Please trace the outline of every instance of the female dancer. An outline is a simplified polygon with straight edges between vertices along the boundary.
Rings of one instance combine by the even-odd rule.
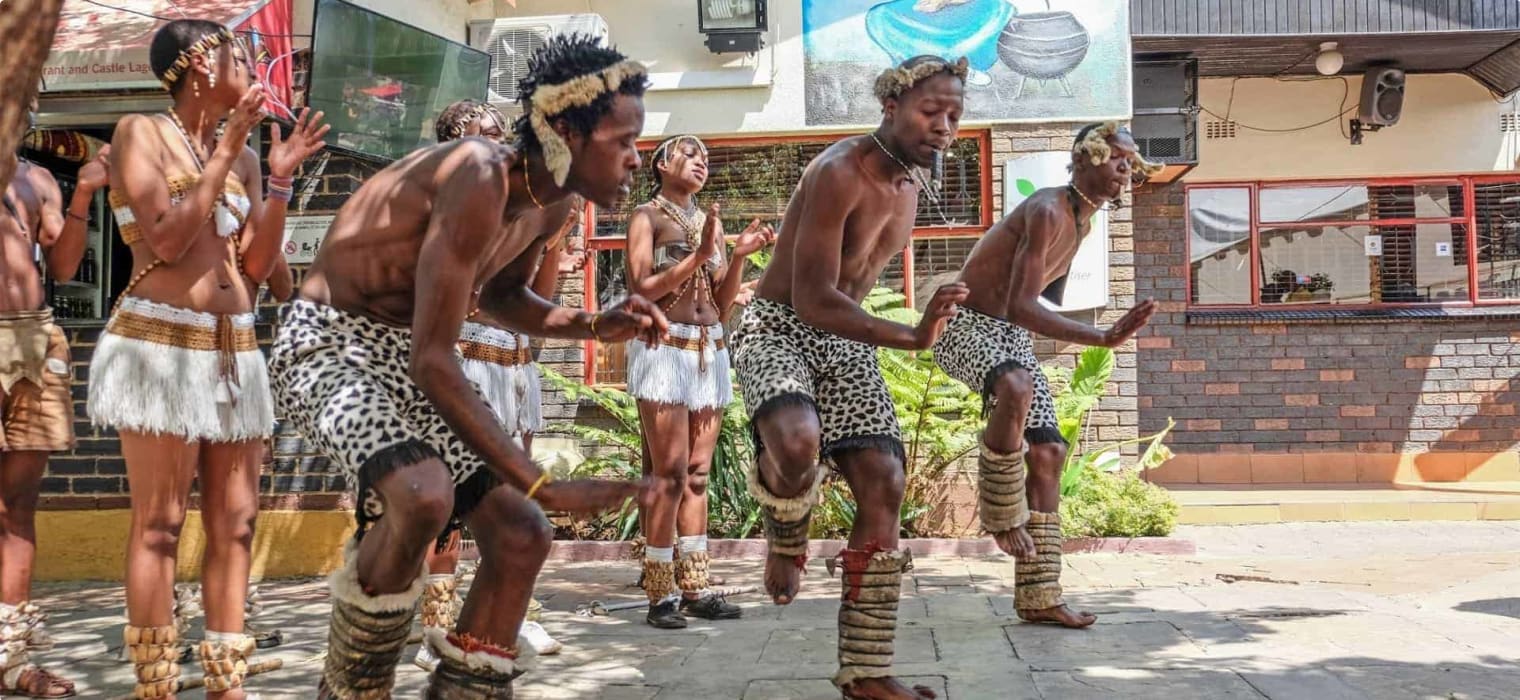
[[[638,400],[645,449],[654,473],[666,479],[667,489],[641,517],[646,537],[641,583],[649,599],[648,624],[661,629],[685,628],[688,615],[709,619],[739,618],[741,610],[709,590],[706,485],[720,426],[722,408],[731,400],[732,390],[721,319],[739,291],[745,257],[771,243],[775,233],[756,219],[739,238],[731,262],[724,262],[722,228],[715,205],[707,215],[699,211],[694,199],[707,180],[707,149],[699,138],[681,135],[664,141],[651,156],[652,178],[659,184],[652,201],[634,210],[628,233],[627,274],[631,292],[657,301],[670,320],[669,341],[653,348],[640,343],[627,343],[629,393]],[[680,558],[674,559],[678,533]]]
[[[171,613],[177,546],[192,481],[198,479],[207,545],[201,569],[206,635],[199,649],[209,699],[238,700],[253,640],[244,634],[244,618],[263,439],[272,433],[273,413],[265,361],[255,342],[251,287],[263,282],[277,263],[295,168],[322,147],[321,115],[302,114],[289,138],[282,141],[277,127],[271,130],[268,197],[266,201],[257,154],[244,144],[261,119],[262,87],[253,83],[247,48],[224,26],[203,20],[174,20],[156,31],[149,50],[150,65],[174,100],[167,114],[123,117],[114,133],[110,199],[122,236],[133,252],[133,275],[101,337],[91,363],[88,408],[92,422],[117,429],[127,467],[132,516],[127,556],[127,652],[136,666],[138,698],[172,698],[177,688],[179,644]]]

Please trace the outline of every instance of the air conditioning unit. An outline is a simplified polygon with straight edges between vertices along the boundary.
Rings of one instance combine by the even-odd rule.
[[[590,13],[503,18],[471,21],[468,26],[468,41],[471,46],[489,54],[492,61],[488,98],[492,104],[510,116],[517,112],[517,87],[520,80],[527,74],[530,57],[553,37],[568,34],[591,35],[606,44],[609,36],[608,24],[602,16]]]
[[[1134,104],[1132,130],[1141,155],[1150,161],[1164,164],[1169,167],[1150,181],[1159,183],[1173,181],[1198,163],[1197,146],[1198,84],[1196,60],[1190,58],[1156,57],[1142,57],[1133,62],[1133,92]]]

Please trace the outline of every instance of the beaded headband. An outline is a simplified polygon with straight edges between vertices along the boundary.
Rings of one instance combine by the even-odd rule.
[[[897,97],[910,90],[921,81],[943,72],[947,72],[965,81],[969,73],[969,65],[967,57],[961,57],[953,63],[942,60],[927,60],[911,67],[896,67],[885,70],[875,81],[874,92],[879,101]]]
[[[237,38],[232,32],[224,27],[217,32],[206,35],[180,53],[176,59],[165,71],[161,78],[161,83],[166,90],[172,90],[176,82],[189,68],[194,58],[205,54],[219,47],[224,44],[236,42]]]
[[[498,109],[491,104],[482,102],[465,111],[453,120],[443,124],[436,129],[438,140],[442,142],[455,140],[462,137],[468,126],[474,122],[488,117],[495,120],[499,128],[504,130],[508,128],[508,123]]]
[[[1084,155],[1088,157],[1092,165],[1100,165],[1111,157],[1113,150],[1106,139],[1127,131],[1116,122],[1109,121],[1089,130],[1082,140],[1075,143],[1072,149],[1073,155]],[[1149,162],[1137,153],[1130,157],[1133,174],[1132,179],[1140,183],[1165,169],[1163,164]]]
[[[647,74],[646,68],[636,61],[626,60],[597,72],[580,76],[560,84],[540,86],[534,93],[527,107],[531,126],[542,147],[546,165],[557,186],[563,186],[571,165],[571,156],[568,145],[550,125],[548,120],[570,109],[587,106],[603,95],[618,91],[624,82],[631,79],[643,79]]]
[[[670,156],[669,150],[687,142],[694,143],[704,157],[708,154],[708,150],[704,142],[699,138],[693,135],[678,135],[669,138],[659,144],[652,154],[651,159],[656,164],[667,162]]]

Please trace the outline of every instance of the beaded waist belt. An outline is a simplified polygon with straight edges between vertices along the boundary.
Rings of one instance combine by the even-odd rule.
[[[460,341],[459,346],[463,357],[467,359],[507,367],[532,364],[532,356],[530,347],[520,347],[513,349],[509,349],[485,343],[473,341]]]

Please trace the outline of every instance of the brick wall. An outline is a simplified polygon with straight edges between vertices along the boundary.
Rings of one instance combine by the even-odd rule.
[[[1169,415],[1179,423],[1171,443],[1179,453],[1318,453],[1342,455],[1437,452],[1502,453],[1520,449],[1520,424],[1514,416],[1520,393],[1520,334],[1511,320],[1390,320],[1378,322],[1211,325],[1187,322],[1184,282],[1187,272],[1183,188],[1176,184],[1143,192],[1136,198],[1134,229],[1136,292],[1157,299],[1160,309],[1139,343],[1138,407],[1141,431],[1160,429]]]

